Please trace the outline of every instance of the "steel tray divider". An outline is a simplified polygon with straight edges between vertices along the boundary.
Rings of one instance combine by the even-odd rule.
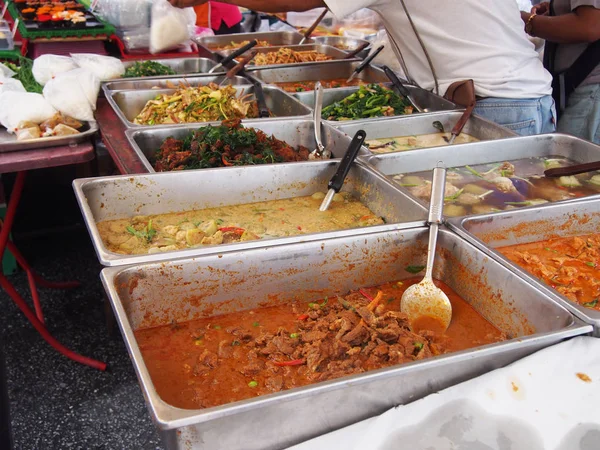
[[[518,279],[510,295],[532,295],[548,309],[563,317],[562,328],[554,329],[559,323],[540,333],[474,349],[325,382],[205,410],[184,410],[170,406],[160,399],[153,385],[136,342],[131,321],[121,295],[129,289],[127,281],[148,274],[157,269],[170,273],[174,270],[180,270],[184,280],[198,273],[194,270],[185,272],[187,266],[195,267],[227,265],[228,255],[213,255],[196,259],[178,260],[164,264],[149,264],[103,269],[101,277],[122,331],[148,406],[169,448],[214,448],[219,439],[229,439],[223,448],[268,449],[281,448],[382,412],[396,404],[415,400],[432,392],[504,365],[544,347],[573,336],[589,333],[592,329],[574,318],[555,301],[544,297],[537,289]],[[288,254],[287,259],[293,258],[295,248],[304,247],[304,252],[330,262],[330,251],[325,249],[343,247],[347,238],[333,238],[320,242],[316,241],[307,245],[294,244],[276,248],[246,250],[230,256],[244,266],[255,264],[274,264],[278,255]],[[448,231],[441,230],[441,248],[452,252],[460,245],[457,258],[462,261],[480,253],[476,265],[483,264],[494,272],[505,273],[509,270],[493,260],[487,260],[475,247]],[[389,243],[399,248],[417,237],[424,239],[428,229],[417,229],[364,235],[365,244],[356,243],[356,249],[377,247],[378,252]],[[278,419],[278,429],[284,428],[286,433],[269,434],[253,425],[258,412],[261,422]],[[224,426],[237,431],[238,435],[220,432]],[[359,394],[362,411],[346,402],[358,401]],[[284,420],[289,417],[296,425],[290,428]],[[207,447],[202,446],[197,439],[201,434]],[[321,415],[325,414],[333,420],[323,421]],[[268,255],[274,254],[275,259],[263,261]],[[394,392],[396,399],[391,399],[390,392]],[[322,412],[315,417],[315,408]],[[248,436],[253,436],[251,446],[248,440]],[[259,261],[253,256],[264,255]],[[291,409],[297,414],[287,414]],[[495,275],[487,280],[500,278]],[[326,409],[333,405],[332,412]]]

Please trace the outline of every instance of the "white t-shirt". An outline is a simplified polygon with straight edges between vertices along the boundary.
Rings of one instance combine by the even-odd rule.
[[[551,76],[544,68],[533,45],[526,36],[516,0],[405,0],[406,6],[430,56],[438,78],[440,95],[444,94],[451,83],[462,80],[474,79],[477,95],[483,97],[514,98],[536,98],[551,94]],[[369,8],[379,13],[392,40],[399,46],[411,78],[425,89],[435,89],[433,75],[423,51],[405,13],[400,0],[324,0],[332,12],[340,18],[363,8]]]

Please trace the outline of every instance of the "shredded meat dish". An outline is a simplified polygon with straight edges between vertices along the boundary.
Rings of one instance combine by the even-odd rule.
[[[289,48],[286,47],[280,48],[276,51],[256,54],[252,64],[260,66],[267,65],[273,65],[299,63],[328,61],[333,59],[333,57],[312,50],[308,51],[295,51]]]
[[[408,362],[421,360],[437,355],[504,340],[506,335],[493,326],[443,283],[436,282],[449,296],[453,309],[453,321],[444,336],[424,330],[417,333],[410,330],[406,316],[400,312],[400,299],[405,289],[421,279],[411,279],[328,298],[306,304],[299,302],[250,310],[182,323],[135,331],[135,335],[154,384],[161,398],[171,405],[187,409],[206,408],[309,384]]]
[[[564,238],[559,238],[543,241],[506,247],[497,249],[506,257],[534,275],[572,301],[588,308],[600,310],[600,234],[588,235]]]

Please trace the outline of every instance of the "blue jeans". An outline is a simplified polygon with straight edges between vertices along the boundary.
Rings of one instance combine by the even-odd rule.
[[[553,99],[550,95],[539,98],[526,99],[485,98],[477,101],[474,113],[478,115],[510,129],[516,133],[523,136],[545,133],[550,133],[556,131],[556,112]]]
[[[592,84],[579,87],[569,96],[566,107],[558,123],[558,131],[562,133],[566,133],[600,144],[600,84]]]

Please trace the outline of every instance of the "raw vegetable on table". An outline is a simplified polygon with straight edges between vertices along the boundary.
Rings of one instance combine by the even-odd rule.
[[[256,129],[243,127],[239,120],[224,122],[218,126],[206,126],[193,131],[183,140],[175,139],[171,137],[166,139],[156,153],[154,167],[159,172],[166,171],[231,166],[249,165],[308,160],[309,150],[301,145],[297,150],[285,142]]]
[[[155,61],[145,61],[141,62],[137,61],[131,66],[127,68],[122,78],[145,77],[167,75],[174,75],[177,73],[170,67],[162,64]]]
[[[409,100],[391,90],[377,84],[361,85],[358,90],[349,96],[322,109],[322,119],[327,120],[339,121],[348,120],[353,120],[377,117],[412,114],[413,110]]]
[[[3,63],[15,73],[16,73],[12,78],[16,79],[20,81],[27,92],[36,93],[42,93],[43,88],[35,79],[32,72],[33,61],[27,58],[20,57],[17,64],[9,62]]]

